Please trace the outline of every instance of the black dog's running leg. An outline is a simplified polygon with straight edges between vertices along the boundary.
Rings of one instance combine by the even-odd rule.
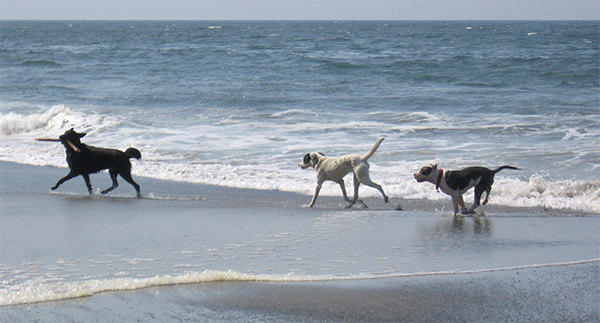
[[[51,190],[55,190],[62,184],[66,181],[75,177],[79,175],[79,174],[72,171],[64,177],[59,180],[56,184],[55,186],[51,187]]]
[[[89,176],[89,174],[82,174],[83,177],[86,184],[87,189],[89,194],[92,194],[93,190]]]
[[[117,177],[118,173],[112,170],[109,170],[109,171],[113,184],[112,186],[102,191],[101,194],[105,194],[111,191],[117,187],[118,187]]]
[[[130,173],[120,173],[121,177],[124,179],[134,187],[136,191],[137,195],[137,197],[141,197],[140,187],[132,178]]]

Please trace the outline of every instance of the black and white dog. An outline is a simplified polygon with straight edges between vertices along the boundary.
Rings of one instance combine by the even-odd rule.
[[[315,193],[310,203],[307,207],[312,207],[315,203],[323,183],[328,180],[334,181],[340,185],[344,199],[349,203],[348,208],[355,204],[358,199],[358,191],[361,183],[379,190],[383,196],[386,203],[389,202],[388,196],[386,196],[381,186],[370,179],[369,174],[369,170],[370,166],[367,161],[377,150],[384,138],[379,138],[368,153],[362,156],[358,155],[347,155],[340,157],[325,157],[323,153],[312,152],[305,155],[302,162],[299,166],[303,169],[313,167],[317,172],[317,184]],[[347,195],[343,178],[348,172],[353,172],[354,176],[354,197],[351,201]]]
[[[487,193],[482,203],[483,205],[487,204],[489,196],[494,180],[494,175],[498,172],[504,169],[513,169],[517,170],[521,168],[510,166],[501,166],[494,170],[483,167],[469,167],[461,170],[447,171],[437,167],[437,164],[431,164],[421,168],[419,172],[414,174],[414,178],[419,182],[427,181],[435,184],[437,190],[441,189],[445,193],[452,197],[454,209],[454,217],[458,212],[458,206],[460,205],[462,214],[473,214],[475,209],[480,205],[480,200],[484,192]],[[467,210],[462,195],[474,186],[475,190],[474,197],[474,204]]]
[[[70,170],[69,174],[59,180],[51,189],[55,190],[66,181],[80,175],[84,178],[89,194],[92,194],[92,186],[90,181],[89,174],[96,173],[103,170],[108,169],[113,185],[100,193],[104,194],[110,192],[118,186],[117,177],[119,175],[134,187],[139,198],[140,196],[140,186],[131,178],[131,167],[130,158],[141,159],[141,154],[136,148],[128,148],[125,152],[115,149],[100,148],[91,146],[81,143],[80,138],[84,137],[87,133],[77,133],[72,128],[59,137],[59,139],[37,139],[45,141],[59,141],[66,147],[67,162],[69,166]]]

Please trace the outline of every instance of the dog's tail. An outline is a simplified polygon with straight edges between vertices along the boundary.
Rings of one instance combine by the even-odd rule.
[[[381,143],[385,138],[383,137],[379,139],[378,139],[374,145],[369,152],[362,157],[362,159],[366,161],[367,160],[374,154],[379,147]]]
[[[511,169],[516,170],[520,170],[522,169],[517,167],[505,165],[499,167],[493,171],[494,174],[504,169]]]
[[[125,151],[125,155],[130,158],[135,158],[139,160],[142,156],[141,157],[141,152],[135,148],[129,148]]]

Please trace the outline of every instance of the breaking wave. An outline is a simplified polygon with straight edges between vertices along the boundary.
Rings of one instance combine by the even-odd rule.
[[[281,275],[247,274],[234,271],[220,271],[208,270],[201,272],[190,272],[180,275],[165,275],[146,278],[127,278],[95,279],[80,281],[68,282],[38,283],[34,281],[11,287],[0,291],[0,306],[18,305],[80,298],[87,297],[106,292],[131,291],[153,287],[220,282],[281,282],[286,283],[340,281],[409,277],[428,276],[439,276],[473,274],[520,270],[575,265],[598,262],[600,259],[591,259],[578,261],[544,264],[537,264],[509,267],[446,271],[434,271],[407,273],[397,273],[380,275],[366,274],[360,274],[347,276],[325,275]]]

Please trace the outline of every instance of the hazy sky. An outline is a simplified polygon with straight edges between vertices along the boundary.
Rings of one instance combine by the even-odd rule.
[[[600,20],[600,1],[595,0],[412,0],[218,0],[0,0],[0,19],[17,19],[128,20]]]

